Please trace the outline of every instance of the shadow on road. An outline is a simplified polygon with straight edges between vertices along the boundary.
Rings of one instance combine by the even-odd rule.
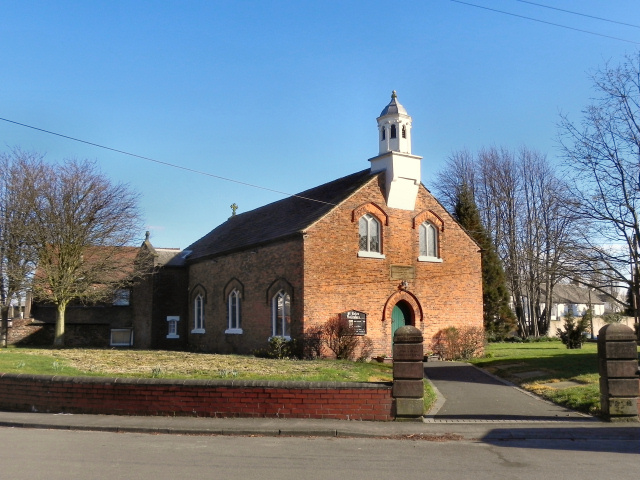
[[[584,451],[619,453],[640,454],[640,427],[619,427],[604,427],[592,428],[588,427],[574,428],[569,427],[557,428],[498,428],[492,430],[480,439],[482,442],[501,447],[530,448],[553,450]]]

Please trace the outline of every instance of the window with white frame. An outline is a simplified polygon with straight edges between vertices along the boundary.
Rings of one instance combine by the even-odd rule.
[[[181,317],[177,316],[167,316],[166,321],[167,319],[167,334],[166,338],[175,339],[179,338],[178,329],[178,323]]]
[[[381,254],[381,228],[380,223],[377,218],[368,213],[359,218],[359,251],[358,255],[364,257],[383,257]]]
[[[228,313],[228,327],[225,333],[234,334],[242,334],[241,319],[241,297],[240,293],[236,288],[229,294],[228,299],[227,309]]]
[[[290,313],[291,303],[290,296],[284,290],[280,290],[272,299],[272,337],[279,337],[290,338],[290,328],[291,320]]]
[[[120,329],[111,329],[110,334],[110,346],[133,346],[133,329],[129,328],[122,328]]]
[[[439,262],[443,261],[439,258],[438,251],[438,230],[431,222],[423,222],[419,228],[419,246],[420,252],[419,261],[426,261]]]
[[[194,327],[191,333],[204,333],[204,298],[202,294],[198,294],[194,301]]]

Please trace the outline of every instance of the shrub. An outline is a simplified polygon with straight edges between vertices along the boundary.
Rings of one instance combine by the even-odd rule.
[[[267,348],[254,351],[254,355],[261,358],[284,359],[301,358],[300,349],[295,339],[284,339],[286,338],[275,336],[277,337],[271,337]]]
[[[302,355],[304,359],[312,359],[321,358],[322,355],[324,331],[322,326],[313,326],[308,328],[303,337],[302,342]]]
[[[482,328],[474,327],[465,327],[461,329],[454,327],[441,330],[434,336],[432,347],[433,351],[437,353],[440,358],[447,360],[465,360],[479,356],[483,351],[485,343],[485,336]]]
[[[603,314],[601,317],[604,323],[609,324],[615,323],[619,323],[621,322],[623,317],[621,313],[617,312],[610,312]]]
[[[348,321],[337,316],[328,320],[325,324],[323,328],[324,343],[334,354],[337,359],[345,359],[354,360],[356,350],[360,342],[359,338],[355,333],[354,328],[348,325]]]
[[[586,340],[585,334],[590,330],[590,315],[588,310],[582,317],[576,319],[570,311],[565,317],[564,329],[557,328],[557,335],[568,349],[580,349]]]
[[[361,336],[359,341],[360,347],[360,351],[356,361],[362,362],[366,362],[372,357],[373,351],[373,341],[369,337]]]

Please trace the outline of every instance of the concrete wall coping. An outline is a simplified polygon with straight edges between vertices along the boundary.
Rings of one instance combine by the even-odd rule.
[[[369,389],[392,388],[393,382],[318,382],[296,381],[262,380],[250,380],[236,379],[232,380],[218,379],[204,379],[200,380],[186,379],[145,378],[125,377],[102,377],[20,374],[0,373],[0,378],[32,381],[45,383],[46,382],[88,384],[148,385],[176,386],[191,387],[266,388],[303,389]]]

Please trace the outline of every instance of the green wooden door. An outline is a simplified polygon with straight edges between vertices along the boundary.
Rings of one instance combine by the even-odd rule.
[[[403,309],[401,305],[398,304],[393,307],[391,318],[392,316],[392,345],[393,343],[393,337],[397,329],[401,327],[406,325],[409,319],[407,315],[406,309]]]

